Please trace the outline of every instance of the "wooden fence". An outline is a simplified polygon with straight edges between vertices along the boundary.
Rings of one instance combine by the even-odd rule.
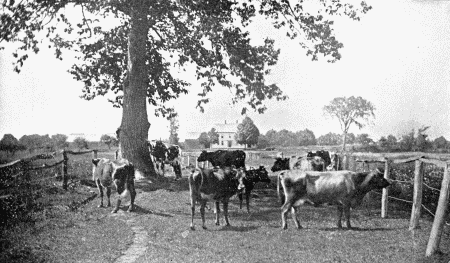
[[[344,169],[356,171],[356,163],[360,162],[364,164],[375,163],[384,163],[384,177],[389,180],[389,170],[392,164],[410,163],[415,162],[413,196],[411,216],[409,228],[411,230],[419,228],[419,219],[421,214],[423,185],[425,185],[423,181],[424,168],[424,164],[432,164],[444,168],[444,173],[440,190],[434,189],[440,191],[438,203],[426,251],[426,256],[430,256],[439,252],[439,245],[443,231],[449,202],[450,174],[449,176],[450,162],[447,155],[442,155],[422,153],[408,153],[384,154],[362,153],[353,153],[344,156]],[[381,214],[383,218],[387,217],[388,209],[388,193],[389,189],[383,189],[382,195]]]
[[[67,191],[68,181],[68,169],[69,155],[79,155],[83,154],[92,153],[93,154],[93,158],[97,158],[98,150],[89,150],[76,152],[67,150],[62,150],[56,152],[40,154],[30,157],[17,160],[6,164],[0,165],[0,176],[7,175],[15,181],[22,180],[33,182],[29,175],[29,171],[40,170],[52,168],[56,166],[61,165],[62,182],[62,188]],[[31,163],[37,160],[41,160],[56,159],[57,154],[62,154],[62,160],[58,161],[51,164],[34,165]],[[50,179],[54,179],[55,175],[43,178],[39,178],[38,181]],[[5,198],[9,196],[7,195],[3,196],[0,197]]]

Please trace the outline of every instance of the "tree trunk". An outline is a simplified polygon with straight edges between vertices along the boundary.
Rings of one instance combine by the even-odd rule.
[[[347,133],[346,130],[343,134],[343,144],[342,151],[345,152],[346,150],[346,143],[347,137]]]
[[[124,84],[123,88],[124,92],[123,101],[123,113],[120,134],[122,157],[127,159],[133,163],[136,169],[136,177],[156,177],[156,173],[150,157],[150,153],[147,145],[149,125],[147,112],[146,97],[148,81],[148,69],[145,62],[146,47],[147,37],[149,29],[147,15],[149,7],[149,1],[143,0],[130,1],[130,32],[128,38],[128,58],[127,79]]]

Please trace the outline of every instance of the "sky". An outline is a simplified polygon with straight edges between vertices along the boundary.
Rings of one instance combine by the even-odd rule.
[[[275,30],[268,21],[259,20],[250,30],[253,43],[260,43],[267,36],[274,38],[276,47],[281,49],[280,57],[267,80],[268,84],[276,83],[290,99],[283,102],[271,101],[266,103],[268,110],[263,114],[251,112],[246,113],[264,135],[270,129],[295,131],[309,129],[318,137],[329,132],[341,133],[338,121],[324,115],[322,108],[336,97],[361,96],[375,105],[375,119],[360,131],[355,125],[349,129],[355,134],[367,133],[375,140],[390,134],[398,136],[423,126],[431,126],[427,131],[431,139],[442,136],[450,140],[450,1],[368,0],[367,3],[373,7],[359,22],[344,18],[335,19],[335,35],[344,45],[341,61],[330,64],[324,60],[312,61],[298,43],[287,38],[284,32]],[[82,83],[75,81],[67,71],[73,63],[69,55],[62,61],[55,59],[51,50],[43,48],[38,55],[31,54],[20,74],[13,72],[12,48],[8,47],[0,53],[0,136],[11,132],[16,138],[29,134],[67,134],[76,133],[97,134],[114,133],[121,121],[121,109],[114,108],[105,98],[99,97],[91,101],[80,99]],[[190,71],[179,75],[192,84],[189,93],[172,102],[179,115],[179,137],[183,140],[189,132],[209,131],[215,123],[242,121],[243,117],[240,113],[242,105],[232,105],[230,91],[224,87],[218,87],[209,95],[210,103],[206,105],[204,114],[195,108],[200,87]],[[149,139],[169,138],[169,122],[161,117],[155,117],[149,108]]]

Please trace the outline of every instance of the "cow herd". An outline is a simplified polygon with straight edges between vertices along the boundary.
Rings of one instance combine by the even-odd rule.
[[[299,206],[305,204],[319,206],[323,204],[336,205],[338,210],[337,227],[342,228],[341,220],[344,213],[347,228],[351,228],[350,217],[350,210],[360,204],[367,193],[371,191],[389,186],[389,182],[383,177],[383,173],[377,169],[369,172],[356,172],[345,170],[341,170],[342,166],[338,155],[321,150],[314,152],[308,152],[305,156],[285,158],[277,157],[270,171],[277,173],[277,191],[281,204],[281,220],[283,229],[287,229],[286,216],[290,211],[297,228],[302,228],[298,218]],[[191,214],[191,220],[190,229],[195,230],[194,222],[195,208],[199,202],[202,226],[206,230],[205,219],[205,210],[208,201],[213,201],[216,215],[215,224],[219,225],[220,204],[222,202],[225,225],[229,226],[228,213],[228,204],[231,197],[237,194],[241,210],[244,196],[245,196],[247,212],[250,212],[249,201],[252,190],[257,182],[270,183],[268,172],[264,166],[246,168],[245,162],[246,156],[245,152],[240,150],[231,151],[220,150],[213,152],[202,151],[197,160],[200,162],[209,161],[214,168],[191,168],[188,179],[190,192]],[[93,178],[99,190],[101,201],[99,207],[103,206],[103,190],[105,188],[109,207],[110,201],[111,186],[115,186],[119,196],[114,212],[118,211],[122,198],[127,195],[131,196],[131,203],[127,211],[133,210],[136,193],[134,187],[134,169],[132,164],[125,160],[117,161],[110,161],[106,159],[94,159]],[[173,166],[177,178],[181,178],[181,167],[177,158],[180,152],[179,148],[157,144],[150,145],[156,165],[163,166],[168,163]]]

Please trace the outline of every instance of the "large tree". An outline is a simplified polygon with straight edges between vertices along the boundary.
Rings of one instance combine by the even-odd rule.
[[[5,151],[11,154],[12,157],[17,151],[26,149],[26,147],[22,144],[11,134],[5,134],[1,140],[0,141],[0,151]]]
[[[178,145],[179,143],[178,131],[179,129],[179,124],[178,120],[176,116],[169,118],[170,126],[170,128],[169,133],[170,131],[169,139],[169,143],[172,144]]]
[[[343,140],[342,150],[345,151],[348,131],[352,124],[354,124],[360,129],[365,126],[365,125],[370,119],[375,117],[374,112],[375,108],[372,103],[366,100],[361,97],[356,97],[353,96],[349,97],[339,97],[335,98],[327,105],[323,107],[324,112],[333,118],[337,118],[339,122],[341,129],[343,133]]]
[[[31,51],[37,53],[41,44],[53,46],[57,58],[62,59],[64,48],[78,52],[78,60],[70,70],[75,79],[84,83],[83,98],[89,100],[101,95],[112,95],[111,103],[115,106],[124,108],[120,128],[120,140],[123,157],[131,160],[142,175],[156,175],[151,162],[147,141],[150,125],[147,114],[147,102],[157,116],[172,117],[177,113],[169,106],[166,102],[188,92],[189,83],[176,77],[171,73],[174,68],[185,68],[191,64],[202,87],[197,105],[203,112],[203,105],[209,101],[208,94],[216,86],[228,87],[234,96],[233,103],[244,101],[249,105],[241,110],[244,114],[248,107],[260,113],[265,112],[265,99],[286,99],[279,87],[274,84],[267,84],[265,78],[278,59],[279,51],[275,49],[273,40],[266,38],[261,46],[250,45],[250,35],[247,28],[259,16],[272,22],[275,28],[285,31],[289,38],[296,39],[314,61],[323,55],[330,63],[341,59],[339,51],[343,46],[337,39],[333,30],[333,16],[346,16],[355,20],[371,8],[364,1],[358,6],[336,0],[323,0],[306,4],[302,2],[262,0],[257,2],[249,0],[238,1],[222,0],[128,0],[65,0],[61,1],[47,0],[35,1],[27,0],[17,1],[3,1],[0,16],[0,40],[21,43],[14,55],[17,59],[15,69],[18,73]],[[71,10],[75,10],[79,14],[67,17]],[[41,41],[46,38],[50,41]]]
[[[251,118],[247,117],[246,116],[242,122],[242,123],[238,124],[237,131],[235,135],[235,139],[237,143],[250,147],[257,144],[260,133],[259,130]]]

